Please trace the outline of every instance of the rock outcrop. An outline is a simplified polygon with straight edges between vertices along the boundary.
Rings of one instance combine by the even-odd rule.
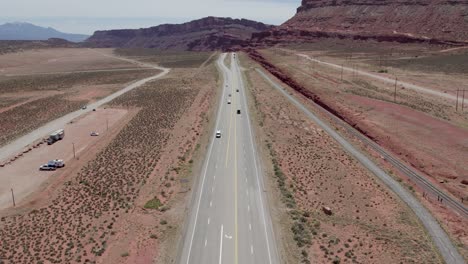
[[[175,50],[205,50],[228,49],[246,45],[252,36],[252,33],[264,31],[271,29],[272,27],[259,22],[243,19],[219,18],[213,16],[181,24],[165,24],[150,28],[97,31],[86,41],[86,44],[93,47],[109,47],[132,48],[154,48],[164,50],[168,49]]]
[[[293,42],[321,38],[333,38],[386,41],[392,41],[405,43],[410,42],[426,42],[430,43],[464,45],[468,44],[468,0],[303,0],[301,5],[297,10],[297,14],[279,27],[268,32],[254,33],[253,40],[258,43]]]

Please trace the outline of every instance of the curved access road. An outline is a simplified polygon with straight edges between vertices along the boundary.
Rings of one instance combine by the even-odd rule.
[[[10,157],[19,153],[26,147],[41,138],[46,136],[54,131],[63,128],[67,122],[68,123],[74,119],[99,107],[128,92],[148,82],[162,77],[169,73],[170,69],[165,68],[129,59],[103,54],[98,52],[99,54],[110,57],[130,62],[134,64],[153,69],[161,70],[162,72],[135,82],[116,92],[106,97],[88,105],[87,109],[75,111],[67,114],[44,125],[27,134],[20,137],[5,145],[0,148],[0,163]]]
[[[362,153],[325,122],[320,119],[290,94],[279,84],[272,80],[269,76],[259,69],[256,69],[258,73],[277,90],[299,109],[309,118],[318,125],[337,142],[349,153],[353,156],[370,171],[390,188],[396,194],[412,209],[423,225],[446,263],[455,264],[465,264],[464,260],[446,233],[442,228],[437,221],[425,207],[406,189]]]
[[[216,138],[213,134],[204,163],[201,177],[198,186],[193,193],[194,199],[187,221],[187,231],[184,236],[178,262],[182,264],[208,263],[239,264],[273,264],[280,263],[271,222],[266,203],[262,178],[262,173],[252,133],[244,87],[236,55],[231,54],[231,62],[230,69],[223,63],[227,54],[222,54],[218,61],[218,68],[222,73],[224,80],[222,97],[217,114],[216,129],[221,131],[221,138]]]

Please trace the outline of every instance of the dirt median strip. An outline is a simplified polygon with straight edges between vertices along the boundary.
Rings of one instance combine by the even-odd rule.
[[[397,182],[393,178],[388,175],[367,157],[355,148],[335,131],[311,112],[298,101],[286,92],[283,87],[276,83],[262,71],[258,69],[256,69],[259,74],[286,97],[312,120],[321,127],[343,147],[375,175],[381,180],[408,205],[413,210],[427,230],[442,256],[447,263],[465,263],[463,258],[460,254],[447,235],[436,220],[425,207],[420,204],[415,197],[414,197]]]

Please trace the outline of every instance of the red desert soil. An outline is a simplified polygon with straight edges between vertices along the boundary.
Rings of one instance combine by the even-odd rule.
[[[248,75],[251,85],[256,112],[257,130],[263,143],[264,150],[273,161],[274,171],[270,176],[278,183],[277,195],[283,202],[283,213],[290,216],[289,227],[293,241],[285,237],[285,243],[289,249],[294,242],[297,246],[297,251],[290,253],[293,264],[301,260],[316,263],[329,263],[333,261],[349,261],[361,263],[442,263],[425,232],[410,209],[402,202],[369,172],[343,150],[322,130],[313,123],[268,84],[254,71],[249,71]],[[323,212],[323,207],[330,207],[332,214],[328,215]]]
[[[288,82],[292,82],[305,90],[300,93],[318,95],[319,100],[349,123],[359,128],[372,138],[376,138],[380,144],[402,160],[413,164],[416,168],[427,173],[441,173],[435,176],[430,174],[426,177],[436,185],[457,197],[464,197],[463,202],[468,203],[466,186],[460,182],[466,175],[458,174],[456,179],[445,178],[449,173],[459,173],[466,170],[466,135],[466,131],[463,127],[466,122],[466,116],[455,112],[452,106],[447,106],[445,101],[404,89],[399,90],[398,105],[394,105],[392,92],[376,83],[370,83],[358,77],[354,78],[346,77],[343,85],[336,85],[317,79],[311,79],[309,74],[318,73],[337,79],[335,71],[331,72],[328,68],[306,65],[294,58],[281,57],[274,59],[275,63],[282,62],[278,64]],[[388,163],[377,153],[369,149],[353,136],[342,131],[356,146],[360,146],[362,151],[366,152],[400,182],[409,188],[413,188],[423,204],[429,208],[456,242],[463,255],[467,255],[468,232],[464,229],[467,220],[435,199],[423,197],[423,190],[419,189],[405,176]],[[409,117],[391,114],[383,108],[388,104],[397,109],[397,113],[402,111]],[[306,105],[312,105],[309,100],[297,93],[299,99]],[[296,64],[303,70],[290,69],[282,63],[292,65]],[[379,102],[380,108],[364,104],[364,102]],[[350,100],[355,93],[366,100]],[[451,163],[442,163],[437,160],[444,160],[452,158]],[[444,139],[439,139],[437,135],[445,135]],[[447,144],[453,148],[444,148],[443,144]],[[430,133],[428,141],[423,137]],[[438,167],[431,167],[434,161]],[[329,120],[327,116],[321,115],[324,119]],[[366,112],[372,111],[372,117]],[[378,109],[385,113],[377,113]],[[419,124],[424,120],[427,124]],[[401,148],[394,151],[395,146]],[[450,167],[455,166],[455,171]],[[435,117],[440,114],[441,118]],[[307,98],[318,98],[311,96]],[[415,121],[416,125],[410,123]]]
[[[131,63],[98,54],[101,53],[111,55],[114,49],[99,49],[99,53],[91,49],[77,48],[55,48],[53,49],[45,49],[31,50],[20,52],[0,55],[0,76],[14,74],[31,74],[57,72],[63,72],[89,70],[100,69],[109,69],[132,68],[136,66]]]
[[[446,179],[457,180],[451,182],[453,194],[458,192],[461,198],[466,188],[460,188],[460,182],[464,180],[468,180],[468,168],[463,165],[466,159],[465,152],[468,147],[468,130],[460,128],[449,123],[432,117],[428,115],[400,105],[354,95],[347,95],[346,98],[353,102],[362,106],[367,110],[359,113],[361,127],[364,131],[375,130],[378,142],[386,146],[394,152],[399,154],[399,150],[404,149],[408,149],[406,156],[409,161],[421,159],[427,166],[421,165],[417,168],[423,172],[440,180]],[[426,145],[426,151],[419,151],[419,147]],[[385,121],[392,120],[391,123]],[[398,136],[398,141],[394,140]]]
[[[176,232],[180,232],[181,217],[185,210],[183,201],[190,185],[193,153],[199,148],[196,144],[208,118],[204,112],[211,104],[215,83],[215,67],[211,64],[201,69],[175,70],[166,78],[149,83],[118,98],[110,104],[114,107],[140,109],[122,130],[95,156],[86,158],[86,166],[80,167],[61,184],[52,184],[56,190],[47,188],[48,198],[42,199],[39,203],[31,202],[12,211],[4,211],[0,220],[0,235],[2,239],[0,250],[0,258],[13,263],[41,263],[95,262],[106,263],[144,261],[157,258],[171,258]],[[169,256],[161,255],[164,250]],[[174,129],[180,129],[176,134]]]
[[[379,144],[392,152],[424,173],[437,184],[458,198],[467,197],[466,186],[461,183],[467,176],[467,168],[466,150],[468,143],[466,139],[468,131],[465,127],[468,123],[465,114],[454,112],[453,105],[442,99],[418,93],[402,87],[398,90],[397,104],[393,103],[393,91],[381,83],[355,77],[345,76],[345,80],[341,82],[335,71],[300,60],[293,54],[277,58],[270,52],[265,51],[269,60],[291,81],[300,86],[305,92],[313,95],[343,118],[349,123],[359,128],[372,138],[376,139]],[[329,81],[328,78],[338,81],[340,85]],[[439,181],[444,181],[449,184],[439,184]]]
[[[211,107],[216,94],[214,75],[215,70],[213,64],[207,67],[200,70],[174,70],[168,77],[168,83],[176,76],[182,77],[182,82],[188,85],[185,89],[197,91],[192,103],[172,129],[171,135],[162,151],[163,155],[156,165],[147,184],[142,188],[141,193],[135,202],[137,206],[133,212],[122,220],[116,228],[118,234],[109,241],[110,246],[108,251],[103,256],[102,263],[174,263],[177,252],[176,246],[178,235],[182,230],[182,220],[186,211],[185,204],[191,186],[193,166],[201,161],[202,157],[199,149],[201,137],[207,134],[207,124]],[[162,206],[159,210],[145,209],[144,204],[155,198],[160,201]],[[120,255],[126,252],[130,255],[124,258]],[[168,224],[160,224],[163,219]],[[195,77],[188,77],[195,73]]]
[[[113,92],[123,88],[133,81],[154,75],[158,71],[138,68],[135,64],[110,57],[114,50],[102,49],[98,51],[87,49],[45,49],[0,55],[0,145],[3,145],[15,138],[28,132],[51,120],[78,109],[82,106],[108,95]],[[6,77],[5,74],[20,74]],[[88,70],[84,73],[80,70]],[[45,74],[33,74],[40,72]]]
[[[73,159],[72,142],[75,146],[76,154],[80,157],[82,152],[86,152],[89,147],[97,143],[102,138],[108,136],[106,132],[108,124],[110,128],[117,123],[126,115],[128,111],[124,109],[115,109],[107,108],[92,112],[76,120],[72,124],[67,124],[64,128],[66,136],[63,140],[59,141],[52,145],[43,144],[22,155],[21,157],[11,163],[0,169],[0,209],[11,206],[11,195],[9,192],[10,188],[14,188],[16,204],[19,204],[26,197],[37,190],[43,183],[48,181],[53,178],[68,174],[68,170],[62,169],[51,172],[38,170],[39,166],[53,159],[63,159],[68,166],[72,163],[77,162]],[[90,134],[93,131],[100,133],[99,137],[91,137]]]

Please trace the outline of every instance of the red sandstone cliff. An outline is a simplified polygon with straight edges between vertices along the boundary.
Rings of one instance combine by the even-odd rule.
[[[148,48],[182,50],[204,50],[227,49],[238,46],[245,45],[250,40],[252,33],[259,32],[271,29],[271,26],[261,23],[244,19],[236,19],[226,18],[208,17],[181,24],[166,24],[150,28],[136,29],[129,29],[102,31],[96,31],[86,42],[87,45],[95,47],[112,47],[135,48]]]
[[[415,42],[424,42],[458,44],[468,44],[468,0],[303,0],[301,5],[297,10],[297,14],[278,28],[265,32],[254,34],[253,38],[256,43],[270,43],[290,41],[304,41],[324,37],[329,38],[372,39],[380,41]]]

